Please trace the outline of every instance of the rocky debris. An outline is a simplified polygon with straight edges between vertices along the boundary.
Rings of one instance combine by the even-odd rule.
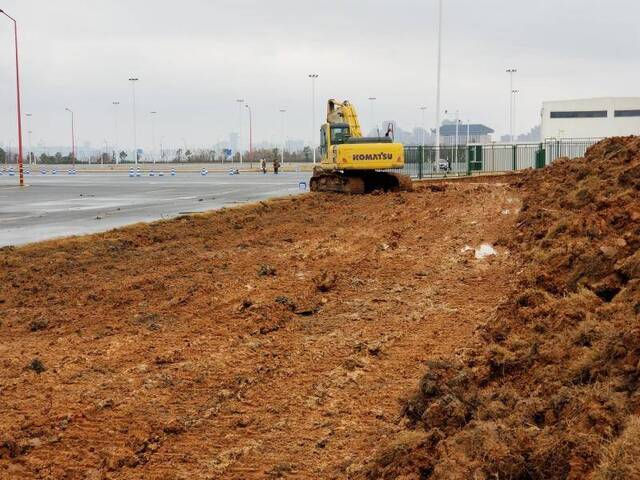
[[[448,185],[439,183],[431,184],[427,183],[424,187],[426,191],[427,190],[433,192],[445,192],[447,188],[447,186]]]
[[[264,264],[263,263],[258,270],[258,276],[276,276],[277,272],[275,267],[268,265]]]
[[[289,297],[282,295],[276,297],[275,302],[285,307],[289,310],[291,311],[295,311],[297,310],[297,306],[296,302],[292,300]]]
[[[314,278],[314,283],[318,291],[325,293],[330,291],[336,286],[337,282],[337,275],[331,272],[323,271],[320,275]]]
[[[478,259],[483,259],[492,256],[497,256],[497,252],[492,245],[488,244],[482,244],[480,247],[475,250],[475,258]]]
[[[244,298],[246,299],[243,299],[238,309],[239,312],[243,312],[249,309],[254,306],[254,302],[253,300],[249,298]]]
[[[30,322],[29,326],[29,330],[32,332],[36,332],[44,330],[48,328],[49,326],[49,322],[47,319],[43,318],[39,318]]]
[[[38,374],[40,374],[46,371],[46,369],[44,363],[38,358],[33,358],[29,365],[29,369],[30,369]]]

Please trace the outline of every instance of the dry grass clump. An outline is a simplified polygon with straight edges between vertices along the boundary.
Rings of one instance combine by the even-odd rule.
[[[480,347],[430,364],[415,393],[402,402],[408,429],[421,435],[422,442],[400,451],[396,448],[392,459],[384,456],[387,449],[371,460],[367,478],[476,479],[548,480],[590,478],[600,480],[640,478],[640,334],[640,137],[607,139],[591,148],[582,160],[560,160],[545,170],[527,172],[513,183],[523,192],[523,206],[518,223],[520,230],[508,246],[520,256],[523,268],[520,290],[498,308],[498,313],[479,332]]]
[[[627,480],[640,478],[640,417],[634,415],[629,418],[627,425],[624,431],[616,440],[606,447],[602,457],[602,461],[592,477],[593,480]]]

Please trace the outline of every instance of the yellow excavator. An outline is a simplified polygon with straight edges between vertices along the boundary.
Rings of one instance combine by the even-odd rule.
[[[390,191],[412,191],[412,182],[409,176],[389,172],[384,170],[402,169],[404,165],[404,146],[393,139],[393,129],[391,124],[384,136],[372,137],[363,137],[355,107],[348,101],[341,102],[332,99],[328,101],[327,122],[322,126],[320,148],[322,159],[319,167],[315,167],[310,183],[310,190],[316,192],[333,192],[355,194],[369,193],[377,190]]]

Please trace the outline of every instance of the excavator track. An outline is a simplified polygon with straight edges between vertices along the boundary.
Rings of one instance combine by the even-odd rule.
[[[413,190],[412,180],[409,176],[393,173],[373,171],[357,171],[346,173],[339,171],[332,171],[316,169],[313,176],[310,181],[310,190],[313,192],[329,192],[351,194],[363,194],[378,191],[393,192]]]
[[[406,175],[398,174],[390,174],[397,178],[399,191],[413,191],[413,182],[410,176]]]
[[[321,173],[314,173],[314,175],[310,181],[310,190],[313,192],[329,192],[351,194],[365,194],[365,183],[363,179],[355,176],[347,176],[339,172],[323,172]]]

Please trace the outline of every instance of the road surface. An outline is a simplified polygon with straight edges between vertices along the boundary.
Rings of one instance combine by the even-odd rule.
[[[174,217],[189,212],[199,212],[261,200],[272,197],[296,194],[302,190],[298,182],[308,182],[310,173],[286,173],[276,176],[272,174],[244,173],[237,175],[229,175],[225,173],[209,173],[206,177],[196,173],[180,173],[176,176],[150,177],[144,172],[141,177],[130,178],[126,172],[97,174],[79,173],[75,176],[66,175],[66,170],[60,170],[57,175],[35,173],[25,177],[27,187],[19,189],[16,177],[0,176],[0,246],[17,245],[53,238],[106,231],[113,228],[139,222],[145,222]]]

